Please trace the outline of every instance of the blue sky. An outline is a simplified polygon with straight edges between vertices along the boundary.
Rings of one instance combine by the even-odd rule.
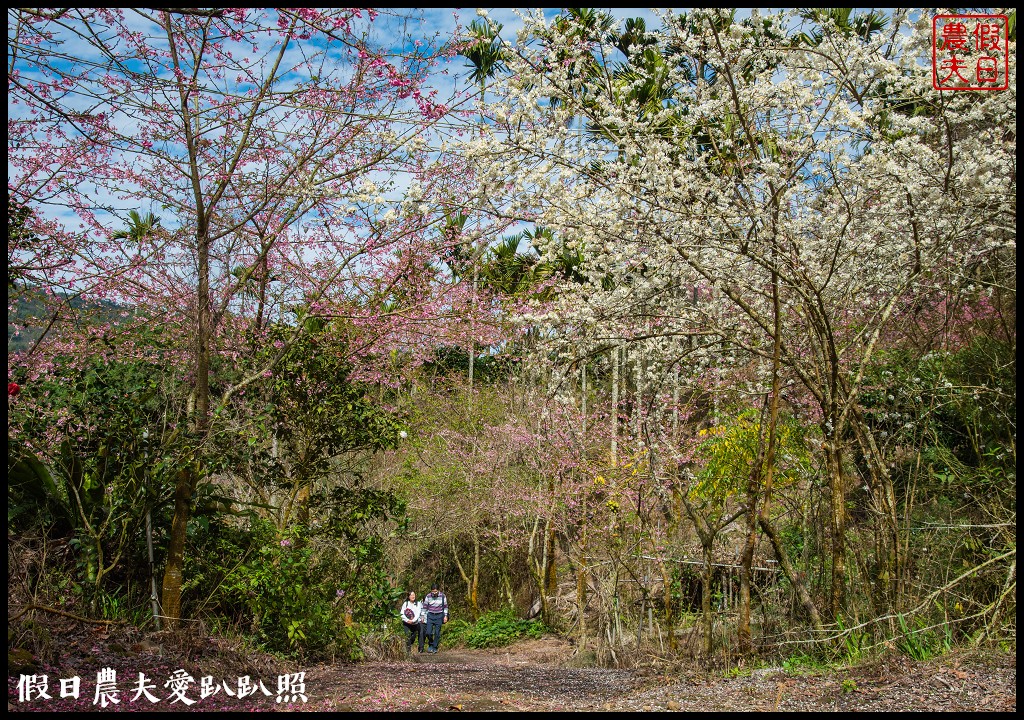
[[[446,42],[459,27],[464,28],[478,17],[477,8],[400,8],[395,10],[396,15],[392,16],[387,9],[382,9],[374,31],[377,41],[383,44],[392,43],[403,37],[420,38],[427,45],[437,45]],[[469,79],[468,61],[461,57],[454,57],[435,76],[430,85],[437,89],[437,98],[444,102],[460,91],[474,97],[466,103],[467,110],[475,102],[476,88]],[[685,8],[662,8],[657,11],[647,8],[604,8],[608,13],[620,21],[633,17],[644,18],[649,29],[654,30],[661,26],[659,12],[682,12]],[[512,8],[485,8],[489,18],[502,26],[502,37],[513,43],[518,31],[524,23]],[[137,202],[127,201],[112,201],[113,205],[126,209],[134,207]],[[544,8],[545,17],[551,18],[562,12],[562,8]],[[738,9],[737,18],[749,16],[751,9]],[[13,108],[9,106],[9,115],[17,115]],[[762,12],[774,12],[765,7]],[[399,13],[410,17],[396,17]]]
[[[478,17],[477,8],[396,8],[394,17],[383,7],[373,30],[378,42],[386,44],[402,37],[418,38],[428,45],[438,45],[448,41],[459,27],[465,28]],[[459,91],[473,95],[470,104],[476,100],[476,88],[468,78],[469,73],[466,58],[456,57],[450,60],[445,73],[438,72],[432,84],[438,91],[438,98],[445,101]],[[512,8],[486,8],[489,18],[503,25],[502,36],[513,43],[517,32],[524,25]],[[634,8],[609,8],[609,12],[616,18],[643,17],[653,30],[662,24],[653,10]],[[93,50],[77,38],[72,38],[62,49],[87,58]],[[125,211],[137,207],[137,200],[106,197],[105,201]],[[60,217],[67,222],[73,222],[72,214],[65,208],[52,206],[43,209],[44,214]],[[553,17],[563,10],[559,8],[549,8],[544,10],[547,17]],[[121,119],[126,131],[131,132],[132,120]],[[9,116],[18,116],[20,108],[9,106]],[[120,224],[122,220],[112,219],[115,224]],[[399,13],[410,17],[398,17]]]
[[[410,28],[414,33],[426,38],[437,36],[439,41],[450,36],[458,28],[465,28],[478,17],[476,8],[426,8],[421,11],[421,18],[417,29]],[[448,94],[443,91],[455,89],[475,92],[475,88],[468,80],[467,62],[464,58],[458,57],[451,61],[447,75],[439,78],[435,85],[442,97]],[[523,26],[523,22],[513,8],[483,8],[490,19],[502,26],[501,35],[507,42],[515,42],[516,34]],[[649,29],[656,29],[661,26],[661,22],[654,10],[647,8],[600,8],[607,11],[615,18],[623,21],[627,18],[640,17],[645,20]],[[563,8],[544,8],[545,17],[550,19],[562,12]],[[518,12],[531,12],[525,9]],[[660,11],[665,11],[670,9],[664,8]]]

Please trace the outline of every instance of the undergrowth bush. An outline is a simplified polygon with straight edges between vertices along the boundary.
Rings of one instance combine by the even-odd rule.
[[[896,642],[897,647],[910,658],[921,661],[950,652],[954,644],[952,629],[948,623],[930,627],[924,618],[916,618],[911,625],[902,613],[898,617],[901,635]]]
[[[540,620],[529,620],[517,618],[511,611],[503,610],[483,614],[475,623],[455,619],[445,625],[442,637],[449,645],[463,645],[475,649],[503,647],[522,639],[531,638],[540,638],[547,629]]]

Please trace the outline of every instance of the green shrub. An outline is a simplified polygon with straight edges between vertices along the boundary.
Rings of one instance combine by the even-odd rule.
[[[786,673],[792,675],[798,675],[820,671],[826,667],[825,663],[820,659],[810,654],[804,653],[785,658],[781,664]]]
[[[541,621],[520,619],[507,609],[483,614],[475,624],[460,620],[452,620],[445,626],[444,635],[452,645],[463,644],[473,649],[503,647],[525,638],[540,638],[546,629]]]
[[[281,651],[317,651],[326,648],[336,636],[341,626],[333,600],[333,589],[326,580],[327,572],[316,572],[318,563],[310,547],[305,545],[295,546],[289,537],[278,542],[261,547],[247,561],[228,576],[228,585],[245,605],[257,638],[269,649]]]
[[[903,614],[899,614],[897,618],[902,635],[896,639],[896,645],[905,654],[914,660],[923,661],[949,652],[953,645],[953,637],[952,630],[947,622],[938,627],[928,627],[925,618],[917,617],[912,628]]]
[[[281,538],[270,522],[254,519],[239,528],[222,521],[214,521],[204,528],[197,525],[194,532],[197,551],[194,558],[186,558],[189,582],[185,585],[187,597],[192,598],[188,611],[233,628],[250,639],[260,649],[292,657],[313,658],[339,655],[350,659],[358,654],[358,628],[345,614],[346,606],[339,595],[339,588],[349,588],[340,581],[341,574],[329,554],[317,548],[300,531]]]
[[[467,621],[459,619],[453,619],[444,625],[442,636],[445,644],[452,646],[466,646],[468,634],[475,625]]]
[[[868,637],[867,633],[861,630],[847,630],[841,616],[837,616],[837,626],[842,633],[842,641],[834,650],[831,656],[833,660],[845,665],[854,665],[863,658],[863,647]]]

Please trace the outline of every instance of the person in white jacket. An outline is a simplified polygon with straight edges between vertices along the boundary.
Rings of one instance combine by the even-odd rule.
[[[421,654],[424,649],[424,643],[422,603],[417,601],[415,592],[410,590],[399,611],[400,618],[406,631],[405,646],[405,651],[407,655],[411,653],[411,648],[414,640],[418,641],[418,650]]]

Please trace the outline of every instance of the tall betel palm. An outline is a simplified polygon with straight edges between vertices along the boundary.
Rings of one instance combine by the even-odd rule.
[[[480,86],[481,96],[481,108],[484,101],[488,80],[494,77],[497,73],[506,71],[505,61],[508,56],[499,35],[503,26],[499,23],[492,23],[483,18],[478,18],[471,23],[468,29],[468,40],[459,53],[472,63],[468,66],[473,69],[469,78]]]
[[[489,22],[481,16],[471,23],[468,30],[469,39],[459,52],[471,62],[472,72],[469,78],[480,86],[480,121],[482,134],[484,122],[483,110],[488,80],[498,73],[506,70],[505,62],[506,52],[503,48],[499,34],[502,28],[502,24]],[[475,347],[475,331],[473,315],[476,311],[479,276],[477,251],[475,247],[472,255],[473,271],[473,282],[469,352],[468,378],[470,398],[473,391]]]
[[[128,214],[128,220],[124,229],[116,231],[111,235],[112,239],[130,240],[137,243],[161,229],[160,224],[162,220],[151,212],[142,215],[136,210],[130,210]]]
[[[480,87],[480,134],[485,134],[485,120],[483,106],[485,100],[488,80],[505,69],[505,54],[499,35],[501,24],[493,24],[482,17],[477,19],[469,26],[467,34],[458,48],[458,53],[470,60],[472,71],[469,78]],[[477,240],[467,253],[455,243],[462,236],[468,217],[461,210],[453,216],[448,216],[444,232],[451,241],[446,261],[455,275],[462,276],[467,264],[472,268],[472,289],[469,320],[467,415],[472,416],[475,356],[476,352],[476,317],[481,257],[485,247],[480,247]],[[467,586],[467,599],[474,615],[480,613],[477,602],[481,553],[480,534],[474,530],[472,539],[474,551],[472,565],[466,569],[456,560],[461,575]],[[474,474],[469,472],[469,481],[471,489],[475,482]]]
[[[536,282],[539,257],[533,252],[524,252],[519,249],[523,238],[522,234],[503,236],[498,243],[490,248],[484,258],[483,269],[483,277],[488,288],[504,296],[518,297],[528,293]]]

